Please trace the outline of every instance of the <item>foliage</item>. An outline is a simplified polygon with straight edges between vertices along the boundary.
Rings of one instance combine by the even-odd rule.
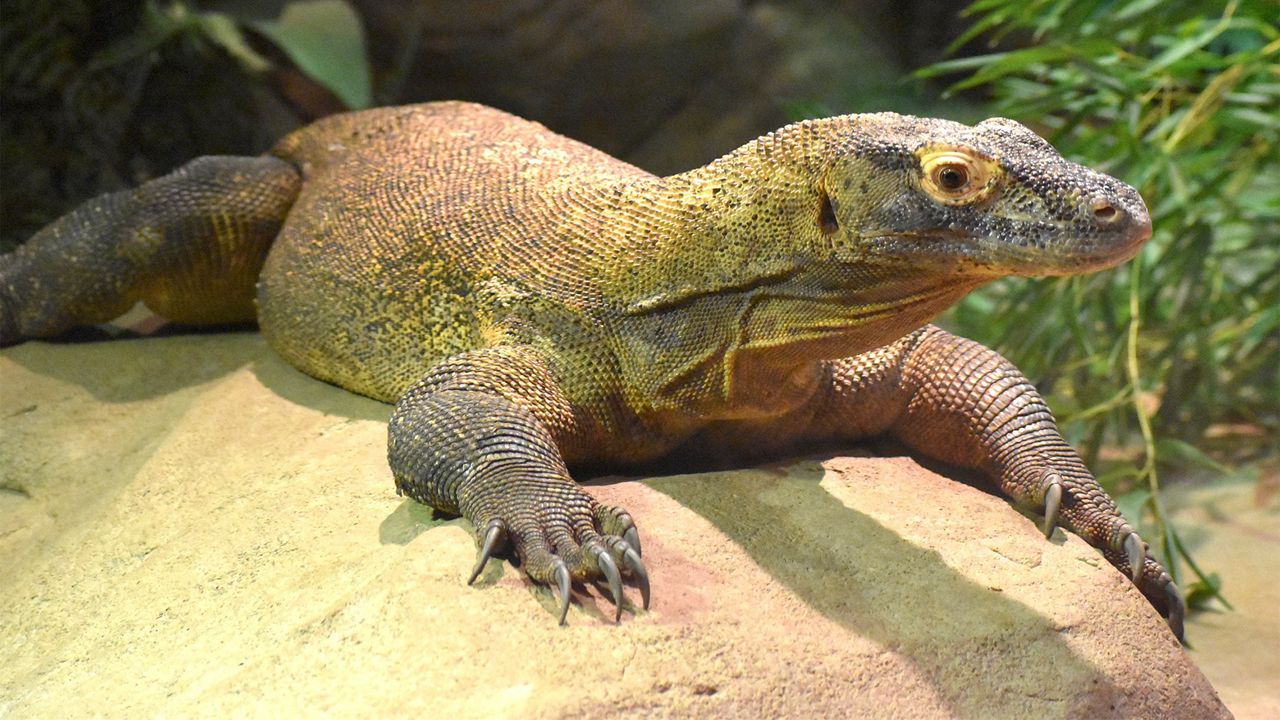
[[[242,28],[247,28],[269,39],[302,71],[329,89],[350,109],[366,108],[371,104],[370,72],[361,22],[354,9],[344,0],[300,0],[265,2],[224,1],[205,3],[214,8],[200,13],[196,16],[209,26],[210,37],[223,46],[250,70],[265,71],[272,64],[245,40]]]
[[[0,252],[10,249],[76,202],[99,192],[133,186],[201,154],[257,154],[301,121],[272,88],[272,81],[291,64],[353,108],[369,104],[369,70],[359,18],[344,0],[209,0],[201,3],[172,0],[64,0],[52,4],[41,0],[11,0],[0,4],[0,162]]]
[[[1227,469],[1198,449],[1208,438],[1240,427],[1264,441],[1253,449],[1273,449],[1280,416],[1280,185],[1280,32],[1273,0],[979,0],[966,11],[976,22],[956,47],[986,33],[995,41],[1019,43],[1021,48],[943,62],[921,71],[923,77],[969,72],[953,89],[987,90],[997,111],[1038,128],[1066,155],[1137,186],[1153,211],[1154,237],[1130,266],[1112,272],[1054,282],[996,284],[961,303],[951,320],[960,332],[1000,348],[1043,386],[1069,437],[1084,446],[1092,462],[1105,442],[1123,445],[1137,432],[1143,437],[1144,457],[1104,473],[1103,480],[1129,494],[1130,516],[1148,519],[1174,577],[1186,548],[1164,519],[1156,468],[1192,464],[1223,472]],[[1190,588],[1192,595],[1216,594],[1216,581],[1190,563],[1201,582]]]

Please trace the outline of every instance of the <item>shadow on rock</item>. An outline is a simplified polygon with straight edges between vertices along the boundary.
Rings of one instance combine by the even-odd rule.
[[[84,388],[97,400],[112,403],[134,402],[168,395],[176,391],[215,380],[250,362],[255,356],[267,350],[259,335],[248,333],[221,333],[174,337],[123,337],[99,341],[83,339],[63,342],[30,341],[3,350],[5,358],[29,371]]]
[[[440,526],[451,524],[465,524],[470,532],[470,524],[461,518],[436,512],[430,507],[407,498],[398,505],[394,511],[383,520],[379,527],[379,542],[384,545],[407,545],[415,538],[423,533]]]
[[[1027,687],[1052,695],[1055,688],[1087,689],[1092,698],[1106,698],[1120,692],[1098,668],[1070,648],[1048,619],[1028,607],[974,582],[949,567],[936,552],[917,546],[862,512],[846,506],[820,485],[825,470],[811,460],[783,468],[652,479],[645,483],[703,516],[742,547],[756,563],[824,616],[907,657],[929,678],[957,716],[977,718],[1015,716],[1025,709]],[[1060,700],[1070,705],[1075,693],[1068,690]]]
[[[387,422],[391,417],[392,405],[359,395],[311,377],[290,365],[268,348],[266,353],[254,356],[251,370],[256,378],[271,391],[290,402],[328,414],[354,419]]]
[[[183,389],[211,382],[247,365],[262,384],[289,401],[328,414],[361,420],[387,421],[391,415],[391,406],[350,392],[309,377],[280,359],[257,332],[188,328],[165,326],[149,337],[127,332],[110,335],[98,328],[84,328],[52,342],[32,341],[3,349],[4,357],[29,371],[82,387],[99,401],[114,403],[134,402],[168,395]]]

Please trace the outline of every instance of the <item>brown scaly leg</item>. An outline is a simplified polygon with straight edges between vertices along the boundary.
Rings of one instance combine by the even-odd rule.
[[[574,414],[547,367],[533,350],[515,345],[471,351],[444,361],[399,399],[388,428],[388,455],[398,491],[441,511],[460,514],[474,525],[480,552],[468,583],[474,581],[491,555],[507,545],[514,550],[530,579],[559,589],[559,622],[564,624],[568,608],[570,580],[606,579],[620,620],[623,596],[619,567],[628,571],[638,583],[646,610],[650,599],[648,575],[641,560],[638,532],[626,511],[601,505],[572,481],[556,443],[574,433]]]
[[[78,325],[108,321],[124,313],[139,299],[167,319],[196,324],[222,323],[254,319],[254,286],[268,250],[298,192],[301,177],[289,163],[270,157],[203,157],[133,190],[108,194],[89,200],[36,234],[17,251],[0,257],[0,346],[31,337],[50,337]]]
[[[1001,491],[1017,503],[1043,510],[1046,537],[1059,522],[1100,550],[1113,565],[1130,576],[1147,599],[1164,616],[1175,635],[1182,639],[1185,603],[1176,585],[1070,446],[1064,441],[1044,400],[1021,372],[995,351],[929,325],[888,347],[831,363],[831,383],[826,406],[815,415],[811,436],[853,439],[886,432],[922,454],[953,465],[981,470],[994,479]]]

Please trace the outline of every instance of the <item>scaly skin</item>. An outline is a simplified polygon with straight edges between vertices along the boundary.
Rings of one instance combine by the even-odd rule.
[[[273,348],[306,373],[396,405],[389,427],[389,459],[399,492],[472,521],[481,550],[472,580],[492,553],[508,548],[532,579],[558,587],[564,622],[570,581],[606,580],[621,613],[623,574],[635,578],[647,607],[650,595],[634,521],[624,509],[602,507],[572,481],[569,467],[634,465],[679,452],[741,458],[785,451],[801,443],[892,435],[925,456],[985,472],[1013,501],[1045,512],[1047,534],[1059,523],[1084,537],[1136,583],[1180,637],[1184,607],[1177,589],[1062,437],[1041,397],[1015,368],[991,350],[925,324],[968,291],[1001,275],[1063,275],[1105,268],[1130,258],[1151,233],[1146,208],[1133,188],[1062,159],[1049,145],[1019,124],[998,118],[973,126],[887,114],[847,116],[793,124],[689,173],[659,178],[537,125],[479,105],[437,103],[336,115],[289,135],[265,158],[205,158],[132,191],[93,200],[47,228],[0,264],[0,341],[45,336],[112,316],[139,299],[176,320],[211,323],[247,316],[255,279],[258,321]]]

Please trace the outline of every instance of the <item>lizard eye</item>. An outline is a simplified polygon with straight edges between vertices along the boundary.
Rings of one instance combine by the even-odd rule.
[[[921,152],[921,166],[923,173],[923,189],[938,202],[949,205],[966,205],[987,200],[997,185],[998,173],[992,162],[963,149],[933,147]]]
[[[957,165],[945,165],[938,168],[935,172],[935,182],[942,188],[947,191],[956,192],[962,190],[968,183],[969,177],[968,172],[963,166]]]

